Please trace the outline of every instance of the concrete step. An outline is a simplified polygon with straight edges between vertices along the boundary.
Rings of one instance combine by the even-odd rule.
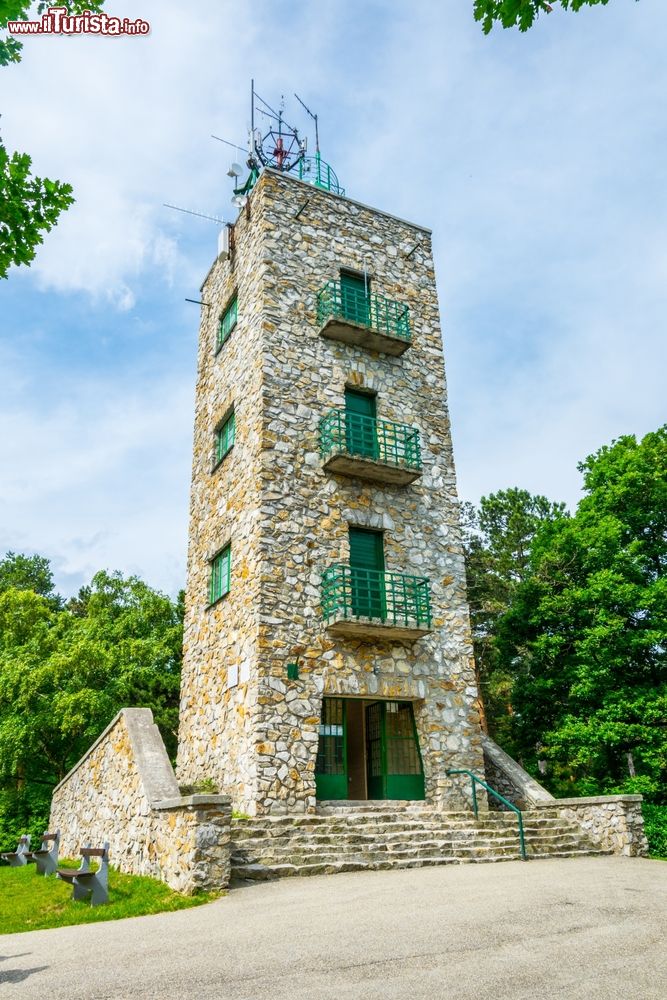
[[[490,843],[482,840],[460,841],[447,841],[437,840],[414,842],[399,842],[394,844],[342,845],[329,845],[316,848],[305,845],[286,845],[277,851],[270,847],[258,845],[253,848],[235,847],[232,853],[232,862],[241,864],[250,863],[275,863],[279,862],[302,863],[318,860],[344,859],[352,856],[385,858],[396,858],[406,856],[427,856],[445,854],[454,856],[511,854],[518,855],[520,850],[518,838]],[[590,846],[573,837],[558,837],[548,841],[527,842],[526,847],[529,854],[544,856],[567,851],[590,851]]]
[[[491,862],[516,858],[520,855],[516,815],[511,812],[482,812],[477,819],[468,811],[440,811],[422,805],[386,802],[321,806],[315,815],[286,815],[259,817],[232,821],[232,874],[235,879],[259,879],[387,868],[419,867],[426,865]],[[564,857],[606,853],[590,844],[578,825],[559,817],[556,810],[527,810],[522,815],[529,858]]]
[[[333,835],[354,830],[370,834],[382,833],[393,830],[422,829],[468,829],[472,827],[492,831],[517,828],[517,818],[513,815],[510,820],[496,821],[485,816],[475,820],[470,814],[455,814],[451,817],[430,815],[424,818],[404,819],[399,820],[395,818],[360,822],[358,818],[343,819],[337,818],[315,818],[317,822],[304,822],[300,816],[297,822],[276,822],[270,818],[245,821],[235,819],[232,824],[233,835],[241,838],[254,835],[265,836],[293,835],[298,832],[313,834],[319,832]],[[558,818],[536,819],[530,814],[525,814],[524,819],[524,830],[539,830],[560,827],[567,821]]]
[[[269,844],[279,845],[284,843],[318,845],[352,843],[371,843],[384,842],[389,843],[405,839],[415,840],[436,838],[465,840],[473,838],[490,840],[515,839],[518,835],[517,825],[497,828],[489,828],[472,825],[449,827],[437,824],[407,826],[395,824],[372,830],[350,828],[341,830],[291,831],[286,829],[272,835],[258,829],[240,832],[234,829],[232,833],[232,841],[239,844]],[[581,838],[582,832],[576,825],[561,823],[541,828],[523,827],[527,839],[536,839],[567,835]]]
[[[346,872],[412,868],[467,863],[491,863],[517,859],[517,854],[486,854],[474,856],[451,856],[443,853],[439,855],[421,856],[409,858],[357,858],[326,860],[319,859],[315,861],[304,863],[293,863],[287,862],[272,864],[251,863],[245,864],[232,864],[231,878],[236,881],[251,880],[267,880],[285,877],[331,874]],[[530,856],[536,861],[541,857],[566,858],[587,855],[603,855],[607,852],[598,849],[562,851],[546,855],[536,854]]]

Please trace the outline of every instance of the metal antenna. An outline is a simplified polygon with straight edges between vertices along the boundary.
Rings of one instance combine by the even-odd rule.
[[[237,151],[244,155],[245,153],[242,146],[232,142],[213,134],[211,134],[211,138],[213,138],[233,148]]]
[[[212,216],[207,214],[184,208],[166,203],[162,206],[188,214],[202,218],[209,221],[214,222],[220,225],[226,225],[225,221],[221,218]]]
[[[298,95],[299,94],[294,93],[294,95],[299,102],[310,117],[314,120],[315,126],[316,152],[319,153],[320,151],[319,143],[318,120],[318,115],[313,113],[305,104]]]

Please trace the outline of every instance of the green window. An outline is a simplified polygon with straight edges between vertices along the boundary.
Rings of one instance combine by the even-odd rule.
[[[237,322],[237,296],[236,293],[223,312],[220,318],[217,337],[217,348],[219,349],[229,337]]]
[[[222,461],[233,445],[235,440],[235,413],[233,411],[217,430],[215,438],[215,465]]]
[[[212,604],[227,594],[230,589],[231,567],[231,545],[228,545],[215,556],[211,562],[211,570],[209,592],[209,603]]]

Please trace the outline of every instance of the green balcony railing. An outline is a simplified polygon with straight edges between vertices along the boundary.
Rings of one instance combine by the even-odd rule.
[[[431,629],[432,622],[429,579],[422,577],[411,576],[399,573],[358,568],[343,564],[333,564],[326,569],[322,578],[322,603],[323,615],[326,621],[345,619],[372,618],[398,627]]]
[[[345,189],[341,187],[336,174],[329,164],[322,160],[318,152],[315,157],[302,157],[298,163],[298,174],[299,178],[315,186],[342,196],[345,196]]]
[[[381,420],[342,409],[333,409],[320,419],[319,427],[321,456],[325,461],[333,454],[344,452],[352,456],[368,458],[381,463],[421,469],[421,460],[419,430],[410,426]]]
[[[411,343],[411,334],[409,308],[405,305],[380,295],[365,292],[364,288],[359,288],[336,281],[329,281],[318,294],[317,303],[318,323],[323,326],[329,319],[338,319]]]

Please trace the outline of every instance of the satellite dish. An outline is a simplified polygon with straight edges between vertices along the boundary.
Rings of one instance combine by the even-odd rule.
[[[236,178],[241,176],[243,172],[243,168],[242,165],[236,162],[232,162],[229,167],[227,172],[227,176]]]
[[[234,195],[231,200],[232,204],[240,208],[244,207],[246,203],[247,199],[245,196],[239,195]]]

